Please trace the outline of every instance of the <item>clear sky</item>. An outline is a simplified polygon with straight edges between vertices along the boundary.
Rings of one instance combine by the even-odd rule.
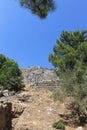
[[[53,47],[56,43],[56,39],[59,38],[61,32],[64,30],[68,31],[81,30],[87,29],[87,0],[55,0],[56,4],[57,4],[57,8],[55,11],[55,12],[49,14],[47,18],[43,20],[41,20],[36,16],[32,14],[31,13],[31,12],[23,8],[21,8],[18,2],[18,0],[1,0],[0,3],[0,52],[8,57],[13,59],[18,62],[20,68],[21,67],[38,66],[42,66],[48,68],[52,68],[53,66],[48,61],[48,57],[49,55],[52,51]]]

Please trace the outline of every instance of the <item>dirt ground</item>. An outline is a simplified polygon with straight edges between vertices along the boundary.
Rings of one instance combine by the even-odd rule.
[[[20,104],[25,106],[24,109],[23,113],[17,118],[14,118],[13,120],[14,126],[14,130],[56,130],[56,129],[52,127],[52,124],[57,121],[62,120],[66,121],[65,122],[65,130],[76,130],[79,126],[79,125],[77,126],[73,124],[73,119],[75,123],[76,118],[76,116],[74,120],[74,117],[70,116],[71,115],[71,111],[66,108],[67,101],[66,98],[64,102],[56,101],[52,98],[52,94],[53,92],[46,89],[40,89],[38,90],[32,89],[26,86],[24,91],[26,96],[24,98],[26,99],[24,100],[21,99],[19,102]],[[69,115],[69,117],[66,116],[64,119],[64,115]],[[84,127],[84,130],[87,130],[87,127]],[[14,102],[16,101],[11,100]],[[15,122],[17,123],[14,123]]]

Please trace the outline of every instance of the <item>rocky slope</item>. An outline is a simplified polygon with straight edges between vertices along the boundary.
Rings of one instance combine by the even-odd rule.
[[[52,91],[49,90],[45,88],[38,89],[38,90],[27,87],[25,87],[24,91],[21,92],[15,96],[9,98],[10,102],[12,102],[12,130],[57,130],[52,127],[52,124],[57,121],[62,120],[65,122],[65,130],[87,130],[87,128],[86,126],[84,127],[79,126],[79,124],[77,125],[75,125],[78,120],[77,117],[76,118],[74,114],[73,116],[71,112],[68,108],[67,110],[66,104],[71,100],[69,99],[64,99],[66,100],[62,102],[58,101],[54,101],[52,97]]]
[[[53,128],[52,125],[55,121],[64,120],[64,121],[66,125],[66,129],[64,130],[87,130],[87,126],[83,127],[81,127],[78,125],[73,125],[79,120],[73,115],[72,115],[71,111],[67,109],[66,105],[69,101],[70,103],[70,99],[66,99],[63,101],[62,102],[58,101],[54,101],[54,100],[52,97],[53,91],[51,90],[56,90],[54,89],[59,88],[59,79],[55,74],[53,70],[47,69],[40,67],[33,67],[29,68],[26,68],[22,69],[22,72],[24,79],[25,86],[23,90],[18,93],[8,93],[8,91],[4,91],[4,93],[0,96],[2,96],[0,99],[1,100],[0,107],[0,130],[57,130]],[[2,98],[3,99],[7,99],[3,101],[7,101],[8,100],[9,102],[3,102]]]
[[[60,114],[65,114],[63,113],[67,112],[65,108],[65,104],[63,103],[60,104],[60,102],[54,102],[53,98],[51,97],[52,95],[52,91],[46,89],[42,89],[36,90],[30,88],[30,89],[27,90],[18,95],[17,100],[15,100],[13,104],[14,104],[13,107],[13,111],[15,111],[15,115],[16,115],[14,119],[13,117],[13,121],[12,121],[14,125],[13,124],[13,129],[16,130],[54,130],[56,129],[52,128],[52,125],[54,121],[59,121],[57,120],[61,119],[59,115]],[[11,102],[14,100],[11,99],[9,100],[12,100]],[[16,114],[20,113],[19,114],[19,115]],[[16,123],[13,122],[17,121],[16,122]],[[15,105],[15,110],[14,108]],[[24,101],[23,99],[24,97]]]

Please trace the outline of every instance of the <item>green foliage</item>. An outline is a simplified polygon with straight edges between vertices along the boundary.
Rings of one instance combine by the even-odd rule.
[[[58,90],[53,92],[52,96],[54,100],[54,101],[58,100],[62,102],[66,96],[65,97],[64,89],[62,92],[62,89],[60,89]]]
[[[86,52],[87,48],[87,31],[85,31],[79,32],[81,31],[70,32],[70,33],[66,31],[64,31],[61,33],[60,40],[57,40],[57,45],[55,45],[53,49],[54,53],[52,54],[50,54],[49,59],[49,60],[54,66],[55,67],[61,71],[63,72],[67,70],[67,69],[71,70],[74,69],[75,65],[76,65],[77,61],[81,61],[86,64],[85,65],[87,64],[87,50]]]
[[[72,107],[78,111],[78,113],[85,113],[87,110],[87,31],[77,31],[71,32],[63,31],[61,35],[59,40],[57,40],[57,44],[53,49],[54,53],[49,55],[49,60],[54,66],[56,70],[57,75],[60,76],[61,82],[60,87],[61,85],[62,94],[63,96],[61,97],[69,96],[73,97],[74,101],[73,104],[75,105]],[[59,93],[56,93],[56,97],[59,98]]]
[[[2,54],[0,54],[0,86],[3,86],[5,88],[3,89],[13,90],[17,91],[23,87],[22,78],[20,69],[18,68],[18,64],[13,60],[8,58]]]
[[[30,9],[33,14],[37,15],[42,19],[47,17],[48,13],[54,10],[55,8],[55,4],[53,0],[19,0],[21,5],[22,6],[28,9]]]
[[[59,95],[59,97],[61,97],[64,99],[66,96],[71,97],[73,97],[72,106],[72,107],[76,112],[77,114],[78,112],[78,115],[85,113],[87,110],[87,80],[84,80],[84,77],[82,80],[83,75],[78,76],[79,72],[81,74],[82,69],[79,68],[79,65],[78,68],[79,69],[74,69],[73,71],[69,71],[69,69],[63,76],[62,74],[62,79],[63,79],[60,85],[62,86],[62,95],[60,96],[61,92]]]
[[[54,122],[52,126],[53,126],[53,128],[64,130],[65,130],[65,126],[63,122],[64,121],[57,121],[59,122]]]

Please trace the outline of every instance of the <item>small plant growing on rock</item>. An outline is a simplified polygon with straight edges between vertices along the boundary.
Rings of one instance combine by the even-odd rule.
[[[64,121],[57,121],[59,122],[54,122],[52,126],[54,127],[52,128],[60,129],[61,130],[65,130],[65,126],[63,122]]]

